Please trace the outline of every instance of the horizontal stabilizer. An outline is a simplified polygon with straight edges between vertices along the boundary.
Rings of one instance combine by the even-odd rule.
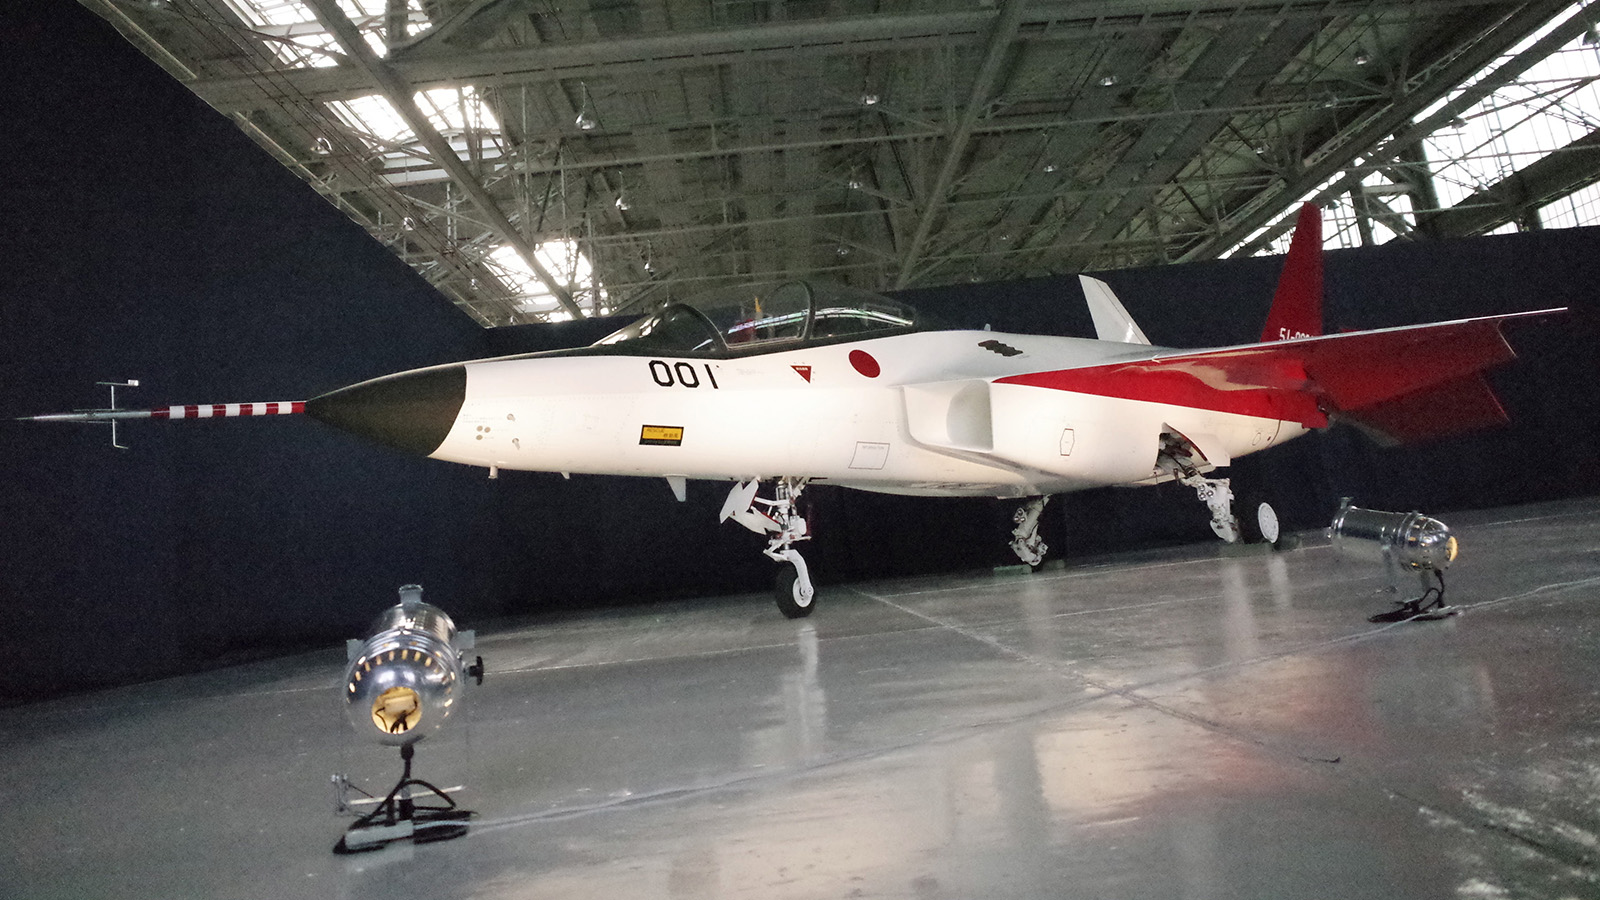
[[[1509,418],[1481,374],[1474,374],[1417,392],[1372,405],[1362,409],[1338,414],[1337,419],[1351,423],[1384,446],[1419,443],[1456,433],[1508,424]]]
[[[1504,414],[1478,373],[1516,357],[1500,331],[1507,321],[1562,312],[1558,309],[1280,341],[1233,348],[1170,355],[1130,362],[1005,377],[1001,382],[1295,421],[1309,428],[1325,427],[1331,414],[1349,420],[1394,443],[1421,440],[1504,421]]]

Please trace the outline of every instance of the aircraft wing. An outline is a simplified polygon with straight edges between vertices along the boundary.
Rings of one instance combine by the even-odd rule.
[[[1356,424],[1385,444],[1416,442],[1507,421],[1505,413],[1481,375],[1485,370],[1516,357],[1500,330],[1507,321],[1564,312],[1553,309],[1437,323],[1294,339],[1231,348],[1169,354],[1137,361],[1009,376],[996,381],[1295,421],[1312,428],[1327,426],[1330,416]]]

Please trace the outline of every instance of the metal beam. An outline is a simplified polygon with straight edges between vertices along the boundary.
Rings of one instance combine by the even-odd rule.
[[[983,58],[974,77],[969,98],[955,129],[949,136],[945,157],[932,186],[926,193],[924,207],[916,229],[901,261],[901,268],[894,285],[895,289],[903,289],[908,283],[934,225],[943,209],[946,196],[955,177],[965,161],[968,144],[978,120],[989,107],[992,94],[1006,56],[1018,31],[1026,0],[1007,0],[991,26]]]
[[[1466,236],[1487,232],[1507,222],[1520,221],[1525,211],[1537,208],[1600,180],[1600,131],[1595,131],[1513,173],[1504,179],[1464,199],[1451,208],[1418,217],[1433,227],[1437,236]]]
[[[504,214],[486,188],[458,157],[449,143],[415,104],[413,89],[382,60],[377,57],[334,0],[304,0],[319,20],[334,35],[344,52],[382,88],[382,93],[402,119],[456,183],[480,209],[488,225],[513,248],[565,310],[575,318],[583,318],[583,313],[572,299],[570,292],[537,259],[534,246]]]
[[[1574,15],[1521,53],[1447,102],[1426,119],[1415,122],[1364,156],[1363,170],[1387,163],[1490,95],[1498,88],[1512,81],[1591,28],[1587,11]],[[1349,171],[1319,194],[1319,198],[1337,195],[1359,187],[1365,176],[1364,170]],[[1247,255],[1289,230],[1292,224],[1288,218],[1251,240],[1240,252]],[[1538,22],[1529,30],[1534,30],[1547,23]]]
[[[1184,75],[1184,81],[1216,85],[1215,93],[1193,105],[1212,110],[1223,110],[1244,105],[1262,92],[1270,77],[1248,78],[1244,72],[1278,73],[1316,36],[1319,22],[1301,21],[1275,23],[1256,46],[1244,51],[1235,42],[1219,39],[1212,42]],[[1234,117],[1231,113],[1210,111],[1185,120],[1171,119],[1147,127],[1116,167],[1104,177],[1108,183],[1125,183],[1137,178],[1148,184],[1166,185],[1179,175]],[[1154,191],[1130,188],[1116,205],[1100,214],[1084,242],[1110,241],[1147,208]],[[1082,212],[1064,228],[1070,236],[1084,227]]]
[[[381,234],[375,217],[388,213],[397,224],[412,213],[410,200],[386,189],[386,182],[357,156],[355,139],[346,135],[338,124],[325,118],[313,127],[331,142],[329,151],[308,161],[284,146],[280,140],[247,115],[232,116],[236,124],[281,163],[315,188],[323,197],[387,245],[393,246],[397,238]],[[447,255],[443,234],[420,220],[399,243],[419,247],[439,266],[436,272],[422,272],[425,279],[475,318],[487,324],[492,318],[482,310],[479,300],[499,301],[498,297],[473,297],[461,289],[473,279],[488,275],[488,269],[480,263]],[[193,69],[167,49],[112,0],[80,0],[180,82],[189,83],[196,77]],[[373,203],[373,209],[361,209],[333,186],[341,182]],[[296,125],[310,129],[306,115],[296,114]],[[262,58],[270,55],[262,48]]]
[[[636,151],[589,155],[556,162],[516,162],[518,174],[540,174],[629,167],[654,162],[733,157],[758,152],[775,153],[856,145],[905,144],[945,137],[948,133],[933,128],[897,131],[875,130],[863,133],[834,126],[826,116],[792,120],[813,129],[806,136],[773,141],[736,142],[716,138],[717,124],[693,126],[707,134],[696,149],[682,146],[689,141],[679,136],[670,154],[642,154]],[[1316,108],[1315,101],[1297,100],[1284,102],[1266,101],[1229,106],[1202,106],[1141,111],[1129,108],[1083,111],[1075,109],[1069,114],[1048,115],[1042,114],[1012,115],[980,121],[971,131],[974,136],[1041,132],[1064,127],[1097,125],[1124,122],[1152,122],[1170,119],[1186,121],[1198,116],[1228,114],[1273,115],[1307,111]],[[668,129],[680,135],[690,129]],[[818,131],[825,124],[833,130]]]
[[[518,11],[518,0],[469,0],[471,1],[449,13],[445,19],[414,38],[391,42],[389,57],[391,64],[404,57],[434,50],[441,44],[448,44],[464,36],[470,41],[482,41],[491,32],[499,28],[506,18]],[[404,7],[406,0],[389,0]]]
[[[473,51],[402,52],[386,64],[418,90],[468,84],[481,88],[499,84],[572,79],[616,78],[684,68],[769,63],[802,56],[853,55],[950,46],[954,42],[979,40],[996,14],[980,11],[877,15],[789,21],[746,27],[691,30]],[[1184,0],[1100,0],[1094,3],[1038,3],[1022,14],[1018,25],[1029,30],[1020,36],[1052,40],[1069,38],[1072,33],[1128,32],[1217,22],[1218,27],[1238,28],[1243,21],[1375,14],[1390,8],[1417,15],[1488,4],[1490,0],[1252,0],[1198,8]],[[320,101],[347,99],[377,92],[378,82],[360,68],[340,66],[275,72],[273,82],[264,88],[253,76],[202,77],[185,83],[207,103],[227,113],[269,106],[285,94]],[[419,51],[433,43],[419,36]]]
[[[1488,78],[1469,89],[1424,123],[1409,126],[1418,114],[1491,64],[1526,37],[1571,7],[1571,0],[1533,0],[1509,15],[1487,36],[1434,73],[1422,86],[1401,98],[1359,130],[1345,136],[1341,147],[1301,170],[1299,176],[1284,181],[1278,189],[1261,192],[1218,233],[1190,247],[1179,257],[1178,262],[1212,258],[1230,249],[1280,214],[1285,207],[1311,192],[1362,157],[1369,164],[1390,159],[1404,147],[1424,137],[1438,126],[1434,120],[1447,121],[1457,114],[1454,110],[1470,106],[1500,83]],[[1502,68],[1509,80],[1582,32],[1584,15],[1577,15],[1556,32],[1562,36],[1553,43],[1549,36]],[[1342,194],[1363,176],[1350,175],[1325,191],[1324,195]],[[1256,239],[1254,244],[1264,244],[1293,226],[1290,220]],[[1393,137],[1376,150],[1370,149]]]

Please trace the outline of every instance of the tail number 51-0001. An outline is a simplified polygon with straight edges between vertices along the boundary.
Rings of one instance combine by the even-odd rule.
[[[672,364],[662,360],[653,360],[648,363],[652,379],[660,386],[665,387],[681,386],[688,388],[698,388],[707,383],[712,389],[719,389],[712,367],[709,363],[703,364],[705,378],[703,382],[695,365],[681,361]]]

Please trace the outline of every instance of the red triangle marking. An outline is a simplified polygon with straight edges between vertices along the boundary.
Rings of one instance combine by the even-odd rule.
[[[804,379],[809,383],[811,381],[812,367],[808,365],[795,365],[791,367]]]

